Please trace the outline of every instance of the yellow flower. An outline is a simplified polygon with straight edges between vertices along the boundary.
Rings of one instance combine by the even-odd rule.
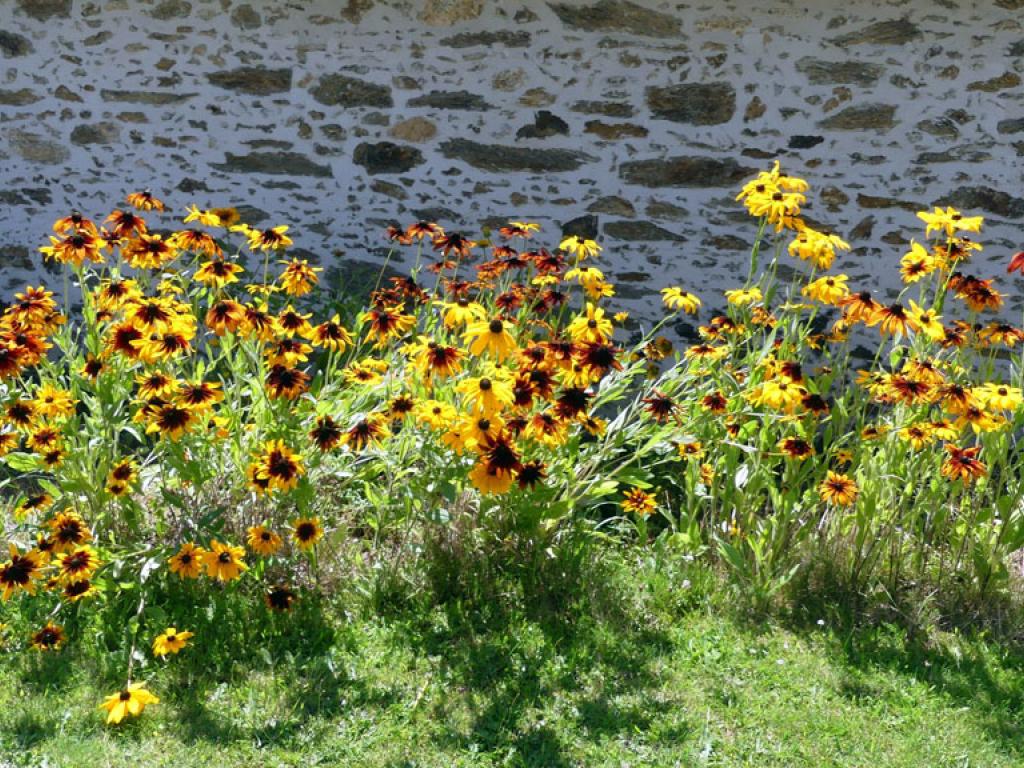
[[[688,459],[699,459],[704,457],[705,453],[705,449],[699,441],[684,442],[677,445],[677,450],[681,458]]]
[[[183,220],[184,223],[190,223],[196,221],[205,226],[213,226],[217,227],[222,226],[222,221],[219,215],[213,211],[207,210],[200,211],[195,204],[187,207],[188,214]]]
[[[583,287],[586,297],[596,302],[602,298],[614,296],[615,294],[614,286],[610,283],[603,281],[595,281],[597,282],[584,283]]]
[[[970,217],[965,217],[958,211],[950,206],[945,209],[935,206],[933,212],[922,211],[917,213],[917,217],[926,223],[926,236],[933,231],[944,231],[948,237],[952,237],[957,231],[980,232],[984,218],[980,216]]]
[[[611,337],[613,333],[613,326],[610,320],[605,317],[605,310],[587,301],[585,313],[574,318],[566,330],[575,342],[606,343]]]
[[[220,288],[239,281],[239,276],[245,270],[239,265],[219,258],[204,262],[194,274],[193,278],[198,282]]]
[[[0,587],[2,600],[6,601],[19,589],[24,590],[30,594],[34,593],[35,586],[34,581],[41,577],[40,553],[35,550],[28,550],[22,555],[14,543],[8,543],[10,559],[0,566]]]
[[[202,559],[206,553],[203,549],[190,542],[185,542],[177,553],[168,560],[171,572],[176,574],[182,579],[188,578],[195,579],[200,575],[202,566]]]
[[[844,274],[832,276],[824,276],[810,283],[802,289],[802,295],[825,304],[836,306],[850,294],[847,284],[848,276]]]
[[[94,548],[88,545],[83,545],[60,555],[57,560],[58,578],[62,584],[90,578],[102,563]]]
[[[972,391],[982,402],[985,408],[991,410],[999,410],[1014,411],[1022,405],[1022,392],[1021,388],[990,382],[976,388]]]
[[[567,271],[565,275],[565,280],[577,280],[580,284],[585,286],[604,283],[604,273],[594,267],[586,266],[579,266]]]
[[[645,517],[653,513],[657,508],[657,502],[655,496],[639,488],[634,487],[625,492],[625,496],[621,504],[624,510]]]
[[[492,354],[499,363],[519,349],[514,338],[507,329],[512,324],[497,317],[489,321],[484,320],[470,323],[467,327],[464,336],[465,340],[469,345],[469,353],[479,356],[486,352]]]
[[[292,527],[292,536],[298,546],[302,549],[307,550],[314,546],[324,536],[324,530],[318,517],[311,518],[299,518],[294,521]]]
[[[903,441],[910,444],[914,450],[920,450],[924,447],[932,442],[935,438],[933,430],[929,423],[923,423],[919,424],[912,424],[902,428],[897,431],[898,437]]]
[[[250,249],[254,251],[280,250],[292,245],[293,241],[285,234],[290,227],[286,225],[281,225],[264,230],[255,229],[246,224],[231,226],[230,230],[241,232],[247,237]]]
[[[571,236],[561,241],[559,248],[575,255],[578,261],[591,257],[597,256],[603,248],[593,240],[587,239],[582,239],[577,236]]]
[[[469,479],[477,490],[484,495],[501,494],[509,491],[516,476],[511,470],[492,468],[486,460],[480,459],[469,472]]]
[[[677,286],[663,288],[661,292],[664,305],[671,310],[682,310],[689,314],[696,314],[701,304],[700,299],[693,294]]]
[[[924,309],[910,299],[910,310],[907,314],[908,323],[913,330],[923,334],[934,341],[942,341],[945,337],[945,330],[940,322],[941,318],[931,309]]]
[[[796,238],[788,245],[788,251],[790,255],[812,263],[819,269],[829,269],[834,261],[836,250],[849,251],[850,245],[834,234],[820,232],[804,225],[798,232]]]
[[[449,404],[436,400],[428,400],[418,403],[414,409],[414,416],[421,423],[425,424],[433,429],[441,429],[451,424],[457,416],[457,410]]]
[[[822,501],[838,506],[849,506],[856,500],[859,490],[855,482],[846,475],[828,471],[826,478],[819,485],[819,493]]]
[[[930,274],[939,266],[939,262],[920,244],[911,239],[911,250],[901,258],[901,274],[905,283],[911,284]]]
[[[59,419],[68,417],[74,412],[76,401],[69,391],[60,389],[49,384],[43,384],[36,393],[34,401],[37,411],[41,416]]]
[[[154,639],[152,647],[154,655],[159,656],[166,656],[170,654],[178,654],[186,645],[188,640],[194,636],[194,633],[187,631],[179,631],[174,627],[170,627]]]
[[[435,302],[443,311],[443,321],[446,328],[451,329],[475,321],[480,321],[486,319],[486,310],[482,305],[465,298],[461,298],[454,302]]]
[[[316,267],[310,267],[307,260],[292,259],[291,261],[282,261],[286,266],[279,280],[285,292],[289,295],[294,297],[301,296],[310,292],[319,280],[317,274],[324,268]]]
[[[247,543],[250,549],[262,556],[269,556],[275,553],[281,546],[283,542],[281,536],[263,525],[258,525],[247,528]]]
[[[297,487],[299,477],[306,473],[300,455],[293,451],[281,440],[271,440],[264,443],[262,452],[257,454],[250,468],[252,477],[261,484],[257,489],[268,490],[280,489],[283,493]]]
[[[514,395],[512,383],[508,372],[494,369],[484,376],[467,378],[457,385],[456,391],[464,395],[469,409],[475,413],[490,415],[501,411],[514,402]]]
[[[761,301],[763,297],[761,290],[756,286],[746,289],[734,289],[725,291],[724,294],[728,302],[736,306],[743,306]]]
[[[141,714],[147,705],[159,703],[159,699],[143,687],[143,683],[129,684],[126,689],[110,695],[99,707],[108,711],[107,724],[118,724],[128,715],[137,716]]]
[[[244,551],[242,547],[220,542],[215,539],[210,542],[210,549],[203,553],[202,560],[208,576],[224,582],[233,580],[239,577],[243,571],[248,570],[248,566],[244,562]]]

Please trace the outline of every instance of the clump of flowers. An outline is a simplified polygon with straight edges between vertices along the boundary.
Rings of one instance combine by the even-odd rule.
[[[153,594],[174,594],[176,605],[241,600],[281,622],[348,547],[360,547],[359,561],[402,547],[421,554],[416,538],[464,508],[556,547],[560,528],[619,522],[622,537],[674,536],[716,562],[758,601],[768,600],[803,564],[825,556],[849,567],[851,578],[884,582],[953,568],[982,591],[1006,582],[1005,555],[1024,544],[1021,453],[1011,437],[1024,423],[1020,377],[1024,331],[994,315],[1005,301],[993,278],[971,274],[983,219],[948,208],[921,213],[925,238],[892,260],[905,285],[897,295],[881,295],[833,268],[850,246],[835,233],[811,228],[800,216],[811,188],[776,165],[744,185],[738,197],[758,223],[747,279],[720,297],[698,296],[681,285],[661,290],[665,316],[647,325],[613,309],[615,287],[599,263],[601,245],[573,235],[545,248],[536,223],[512,222],[478,238],[425,221],[387,229],[392,246],[416,251],[409,275],[380,279],[361,312],[323,304],[320,267],[290,255],[291,225],[252,228],[232,209],[187,207],[181,224],[152,192],[135,193],[103,220],[74,212],[56,222],[50,243],[40,249],[79,289],[81,306],[41,285],[18,292],[0,316],[0,453],[9,556],[0,565],[2,605],[39,605],[49,621],[25,634],[25,644],[53,653],[80,637],[75,628],[92,603],[138,600],[134,634],[124,640],[134,650]],[[175,656],[192,637],[186,617],[161,614],[153,654]],[[158,700],[136,682],[102,703],[112,724]],[[698,338],[678,350],[663,332],[682,313],[696,319]],[[774,278],[781,259],[794,259],[796,277],[787,288]],[[871,345],[867,359],[853,357],[854,338]],[[624,347],[627,321],[638,340]]]

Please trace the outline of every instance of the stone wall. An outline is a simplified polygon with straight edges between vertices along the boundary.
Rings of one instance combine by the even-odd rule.
[[[709,295],[741,278],[753,227],[732,199],[739,182],[776,159],[815,185],[807,216],[844,234],[856,248],[836,265],[885,293],[897,287],[894,268],[908,238],[921,235],[914,211],[931,202],[949,203],[987,215],[984,276],[1003,274],[1002,262],[1021,245],[1024,216],[1024,0],[953,0],[712,2],[393,0],[0,0],[0,255],[5,293],[40,271],[37,251],[53,219],[74,206],[97,216],[130,189],[149,187],[178,207],[246,204],[250,224],[292,223],[297,248],[333,269],[332,280],[344,282],[352,266],[385,258],[384,225],[426,217],[468,234],[509,217],[540,221],[553,239],[564,229],[599,238],[622,298],[639,311],[653,306],[653,288],[672,280]]]

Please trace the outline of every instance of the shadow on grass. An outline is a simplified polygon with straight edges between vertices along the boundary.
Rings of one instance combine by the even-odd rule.
[[[936,614],[928,605],[916,604],[912,594],[901,596],[899,607],[888,603],[873,605],[861,595],[837,590],[834,584],[829,588],[806,591],[793,600],[797,608],[782,618],[783,627],[799,635],[821,637],[822,629],[812,617],[823,617],[831,630],[826,650],[837,666],[848,672],[840,684],[840,693],[854,701],[880,701],[890,694],[884,685],[864,679],[865,675],[877,670],[913,679],[944,695],[953,706],[967,710],[995,741],[1014,754],[1024,754],[1024,645],[1012,626],[994,633],[984,630],[991,622],[980,622],[981,632],[968,621],[961,621],[962,631],[953,637],[941,635],[930,622]],[[1003,618],[1020,610],[1003,602],[990,606],[988,615],[977,606],[964,607],[963,615]]]
[[[1024,754],[1024,650],[1018,646],[1002,646],[997,656],[993,647],[968,638],[955,648],[909,639],[899,627],[860,628],[832,645],[831,654],[854,674],[844,683],[845,692],[853,698],[865,697],[872,698],[878,693],[857,679],[858,674],[875,670],[884,670],[914,679],[945,695],[953,705],[967,709],[989,735],[1003,747],[1017,754]]]
[[[578,764],[572,756],[573,745],[564,742],[567,731],[587,740],[633,736],[650,728],[658,713],[638,705],[616,703],[632,695],[645,699],[664,684],[653,665],[673,647],[667,632],[636,619],[610,591],[584,595],[594,584],[568,590],[573,600],[536,586],[525,591],[518,601],[493,601],[482,610],[477,602],[466,606],[455,600],[443,605],[443,619],[406,638],[416,654],[437,659],[441,676],[459,687],[460,700],[469,704],[469,722],[464,726],[439,728],[434,739],[440,748],[516,755],[516,765],[561,767]],[[558,730],[545,723],[551,712],[545,711],[554,701],[572,697],[575,728]]]

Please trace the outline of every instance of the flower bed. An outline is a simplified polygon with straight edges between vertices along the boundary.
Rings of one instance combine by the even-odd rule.
[[[230,605],[254,640],[344,573],[380,583],[430,562],[432,542],[470,521],[494,550],[527,542],[511,556],[526,573],[564,547],[582,551],[611,540],[652,547],[663,558],[706,558],[753,605],[764,608],[800,570],[826,566],[858,592],[926,580],[981,600],[1007,587],[1007,556],[1024,543],[1021,502],[1024,462],[1016,437],[1022,424],[1020,328],[982,318],[1003,303],[995,282],[968,274],[982,219],[947,208],[919,214],[927,229],[898,262],[906,287],[896,300],[884,302],[830,270],[845,241],[805,225],[799,216],[808,185],[776,167],[745,184],[739,195],[759,230],[745,282],[725,294],[726,309],[699,326],[701,341],[677,352],[660,331],[680,313],[701,315],[707,298],[677,286],[663,290],[665,316],[651,325],[613,310],[615,290],[600,269],[600,245],[571,236],[551,250],[536,244],[538,226],[516,221],[475,240],[424,221],[386,233],[396,248],[416,249],[411,274],[379,284],[362,312],[316,300],[319,268],[289,255],[288,225],[259,230],[238,221],[234,209],[188,210],[185,229],[155,230],[172,218],[152,193],[137,193],[99,224],[77,213],[57,221],[45,257],[65,265],[64,303],[42,285],[19,292],[0,320],[0,447],[9,559],[0,566],[0,587],[13,639],[47,653],[95,637],[123,656],[126,685],[103,704],[114,723],[158,700],[135,680],[140,668],[212,640]],[[877,340],[873,362],[857,370],[848,335],[860,325]],[[776,280],[778,265],[789,257],[800,267],[788,287]],[[622,348],[627,323],[640,341]],[[71,280],[80,292],[72,309]]]

